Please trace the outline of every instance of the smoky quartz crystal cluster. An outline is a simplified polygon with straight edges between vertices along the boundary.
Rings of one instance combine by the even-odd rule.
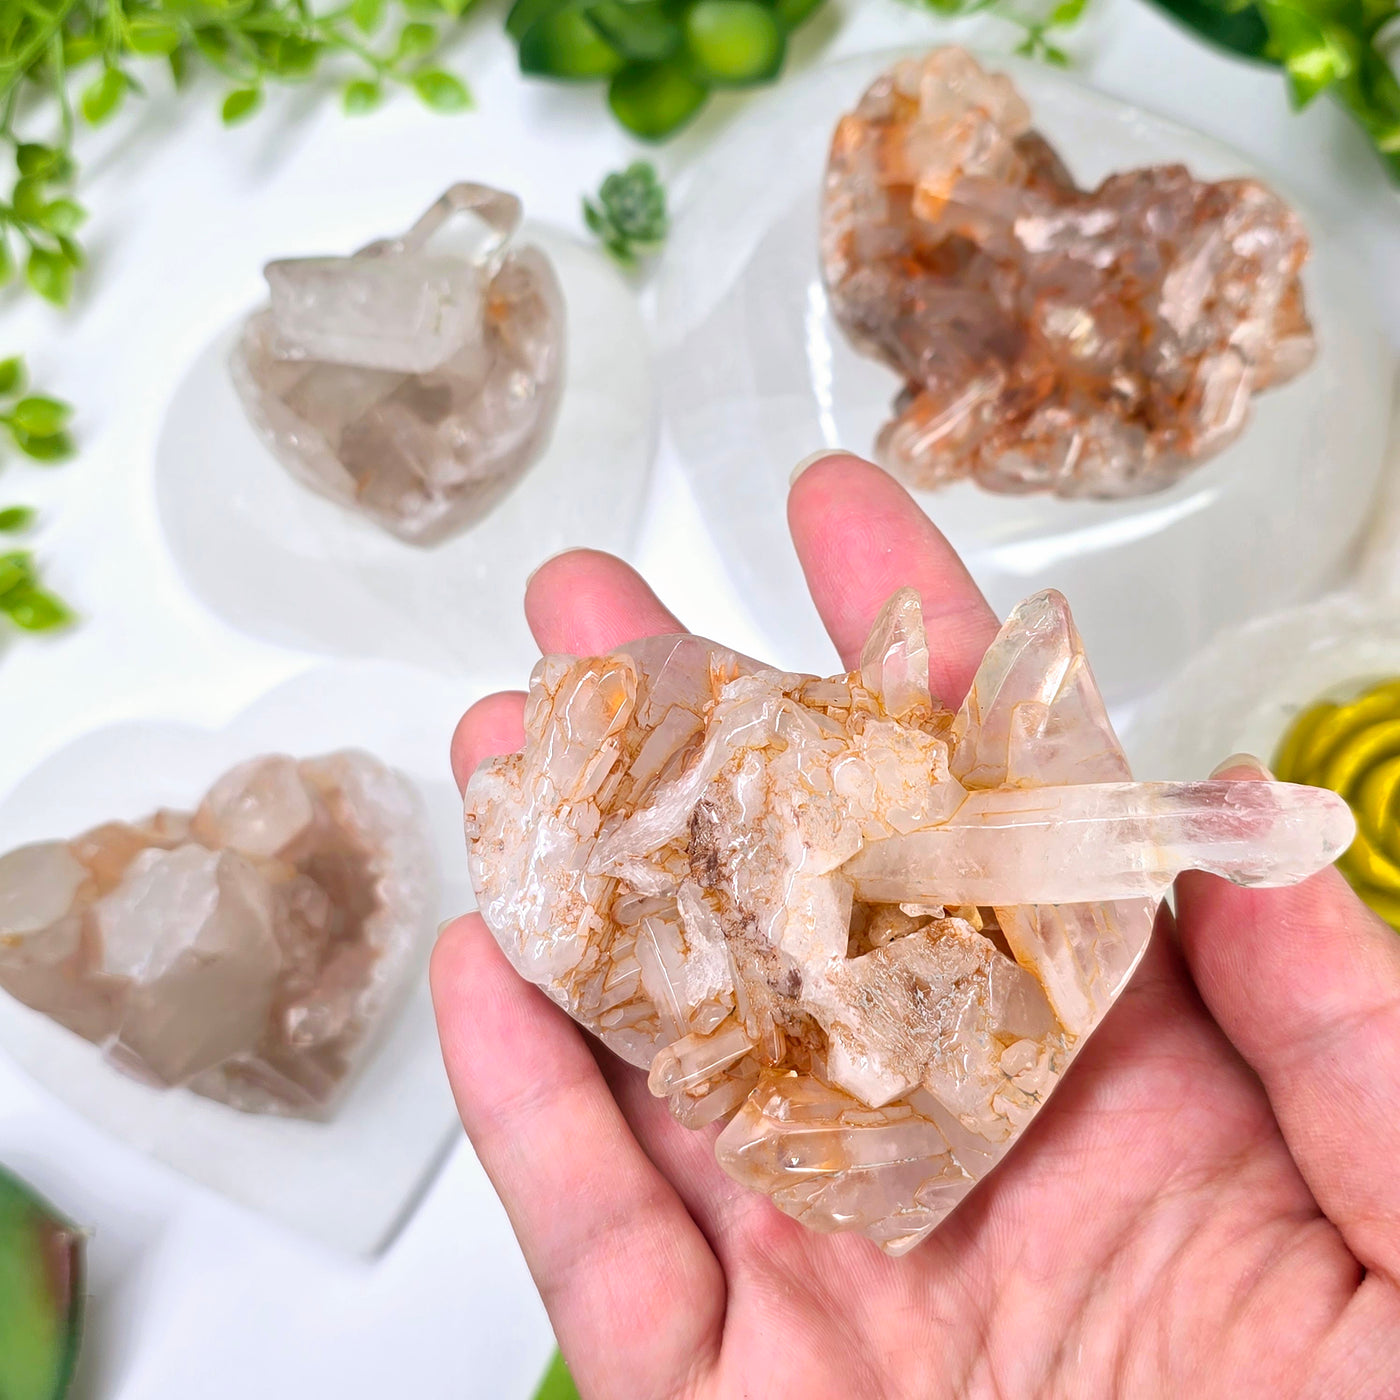
[[[364,514],[400,539],[419,546],[436,543],[481,520],[513,486],[547,447],[560,401],[564,368],[564,303],[554,269],[539,247],[513,243],[523,212],[516,196],[479,185],[461,183],[450,188],[402,238],[374,242],[351,257],[314,257],[274,262],[266,268],[271,304],[248,321],[233,357],[233,378],[251,419],[279,460],[302,484]]]
[[[1295,881],[1328,864],[1351,840],[1353,821],[1335,794],[1269,782],[1133,783],[1063,598],[1046,592],[1019,606],[988,651],[960,708],[943,709],[931,695],[919,597],[908,589],[892,597],[874,626],[857,671],[826,679],[780,672],[695,636],[650,637],[598,658],[544,657],[531,679],[523,751],[486,761],[468,783],[465,811],[471,870],[484,919],[515,967],[628,1062],[648,1069],[650,1089],[691,1129],[727,1119],[715,1147],[723,1169],[817,1231],[859,1230],[894,1254],[916,1245],[997,1162],[1036,1113],[1121,990],[1146,948],[1159,898],[1180,869],[1198,866],[1255,885]]]
[[[988,490],[1112,498],[1158,491],[1235,440],[1247,422],[1252,394],[1287,381],[1309,365],[1315,348],[1298,276],[1310,249],[1302,223],[1284,201],[1255,179],[1199,182],[1180,164],[1113,173],[1094,190],[1080,190],[1052,146],[1033,128],[1030,110],[1008,77],[986,72],[962,49],[946,48],[897,64],[874,83],[835,128],[820,214],[823,275],[833,315],[857,349],[894,368],[906,383],[876,444],[881,461],[909,484],[928,488],[969,477]]]
[[[323,1117],[390,1010],[431,924],[434,868],[416,793],[403,778],[363,752],[344,751],[300,761],[278,755],[253,760],[223,775],[193,813],[162,809],[139,823],[109,822],[74,838],[27,845],[0,857],[0,989],[101,1047],[112,1064],[158,1087],[181,1086],[244,1111]]]

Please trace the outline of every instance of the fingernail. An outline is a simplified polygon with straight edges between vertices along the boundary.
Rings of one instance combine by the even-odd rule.
[[[451,916],[440,923],[437,928],[435,937],[440,938],[448,926],[456,922],[461,916]]]
[[[1210,776],[1214,780],[1231,770],[1247,770],[1261,780],[1274,781],[1274,775],[1260,759],[1248,753],[1236,753],[1227,758],[1215,767]]]
[[[793,469],[790,475],[789,482],[790,486],[796,483],[799,477],[812,466],[818,462],[830,457],[848,455],[844,449],[828,447],[823,447],[800,460]]]

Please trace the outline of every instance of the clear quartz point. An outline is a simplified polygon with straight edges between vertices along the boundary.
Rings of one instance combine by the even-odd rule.
[[[1125,986],[1148,944],[1160,895],[1177,871],[1195,866],[1254,884],[1300,880],[1329,862],[1350,839],[1350,815],[1329,793],[1267,782],[1133,783],[1063,597],[1044,592],[1018,606],[992,643],[959,710],[942,710],[928,693],[928,650],[917,593],[903,589],[887,602],[852,673],[826,678],[780,672],[695,636],[647,638],[596,658],[544,657],[530,681],[523,750],[486,761],[468,783],[465,810],[470,867],[483,918],[515,967],[626,1060],[649,1071],[649,1087],[688,1128],[726,1121],[714,1148],[724,1170],[815,1231],[860,1231],[891,1254],[914,1248],[1013,1145]]]
[[[1183,869],[1203,870],[1251,887],[1295,884],[1341,856],[1355,835],[1355,824],[1346,802],[1327,790],[1283,783],[1206,781],[1187,783],[1122,783],[973,792],[945,824],[867,844],[843,869],[858,898],[878,903],[929,902],[984,905],[1078,903],[1107,898],[1160,897]]]

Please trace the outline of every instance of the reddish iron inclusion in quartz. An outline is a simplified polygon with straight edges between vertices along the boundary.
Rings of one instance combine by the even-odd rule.
[[[1237,438],[1247,423],[1251,395],[1292,378],[1308,366],[1315,350],[1298,275],[1310,248],[1300,220],[1278,196],[1254,179],[1199,182],[1180,164],[1114,173],[1093,191],[1080,190],[1050,144],[1031,125],[1031,113],[1008,77],[986,72],[962,49],[946,48],[899,63],[877,80],[836,127],[826,172],[821,231],[823,274],[833,314],[857,349],[897,370],[907,383],[876,443],[879,458],[907,483],[927,489],[968,476],[994,492],[1050,491],[1063,496],[1124,497],[1160,490]]]
[[[224,774],[193,813],[162,810],[140,823],[111,822],[69,839],[19,847],[0,858],[0,988],[104,1049],[110,1062],[158,1087],[182,1086],[245,1111],[323,1117],[395,1000],[430,922],[434,870],[416,794],[403,778],[366,754],[348,751],[300,761],[280,755],[256,759]]]
[[[918,1244],[1010,1147],[1124,986],[1147,945],[1158,899],[1180,868],[1206,868],[1246,883],[1288,883],[1321,868],[1351,842],[1351,815],[1335,794],[1277,783],[1133,783],[1062,597],[1042,593],[1017,609],[989,650],[960,709],[943,710],[928,692],[928,652],[917,595],[904,589],[885,605],[856,671],[829,679],[779,672],[695,636],[652,637],[595,658],[545,657],[536,668],[526,706],[524,751],[485,762],[467,786],[465,828],[481,914],[515,967],[625,1059],[648,1070],[650,1087],[688,1128],[729,1119],[715,1146],[723,1169],[817,1231],[859,1230],[894,1254]]]

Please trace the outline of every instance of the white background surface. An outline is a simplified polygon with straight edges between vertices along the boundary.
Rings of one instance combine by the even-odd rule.
[[[338,250],[405,224],[453,179],[475,178],[518,190],[534,216],[572,224],[579,194],[631,154],[630,143],[610,124],[597,89],[574,92],[520,80],[494,4],[486,0],[450,60],[472,83],[478,110],[460,118],[435,118],[404,97],[366,122],[296,93],[233,133],[218,126],[216,92],[195,94],[177,125],[171,103],[157,99],[89,145],[80,197],[96,214],[86,233],[95,271],[69,314],[19,301],[6,305],[1,351],[26,353],[40,385],[78,405],[79,459],[51,473],[7,460],[0,498],[41,504],[46,524],[36,543],[53,583],[85,613],[85,625],[62,639],[16,642],[0,660],[0,794],[63,742],[118,718],[165,718],[217,725],[313,659],[252,641],[221,625],[184,592],[158,531],[151,456],[170,393],[198,348],[258,294],[260,264],[272,255]],[[491,1397],[527,1397],[551,1347],[548,1325],[502,1212],[469,1149],[461,1145],[394,1246],[373,1266],[337,1257],[194,1186],[91,1129],[0,1058],[0,1155],[79,1220],[91,1223],[91,1318],[78,1394],[108,1400],[242,1400],[246,1397]],[[1134,0],[1108,0],[1078,40],[1087,77],[1105,90],[1194,125],[1279,170],[1352,235],[1392,334],[1400,325],[1400,208],[1360,136],[1329,102],[1293,116],[1279,76],[1216,56]],[[761,656],[765,636],[726,580],[663,437],[635,561],[691,627]],[[961,30],[887,0],[837,0],[798,45],[800,59],[969,35],[995,45],[997,28]],[[726,118],[719,103],[692,132],[658,156],[673,176]],[[462,704],[501,680],[485,657],[479,674],[461,679]],[[383,216],[364,226],[367,187]]]

